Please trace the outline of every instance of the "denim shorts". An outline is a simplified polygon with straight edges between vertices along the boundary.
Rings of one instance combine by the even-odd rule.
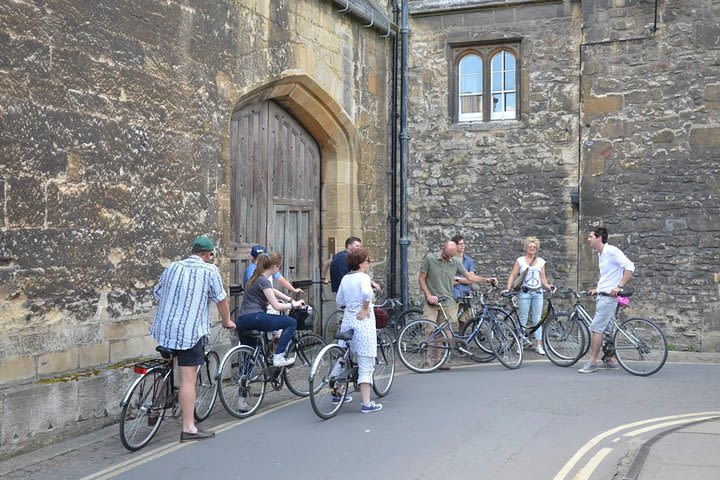
[[[610,296],[597,296],[595,315],[590,326],[590,331],[596,333],[604,333],[609,324],[614,318],[617,302],[615,298]]]

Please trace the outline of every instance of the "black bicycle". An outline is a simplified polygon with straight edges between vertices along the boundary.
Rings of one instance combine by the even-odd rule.
[[[324,347],[314,360],[309,376],[311,405],[316,415],[323,419],[329,419],[336,415],[344,403],[345,399],[351,388],[358,391],[358,365],[354,362],[351,348],[351,344],[354,333],[352,329],[335,335],[333,340],[341,340],[345,342],[344,346],[332,343]],[[392,340],[389,334],[385,331],[377,329],[377,351],[373,376],[373,390],[379,398],[388,394],[394,380],[395,364],[395,353]]]
[[[394,298],[388,298],[383,302],[374,306],[376,314],[376,321],[380,314],[378,310],[384,313],[388,319],[387,324],[383,325],[378,324],[378,328],[383,328],[391,335],[393,339],[397,338],[399,331],[406,325],[423,317],[423,310],[419,308],[415,307],[404,309],[401,300]],[[324,324],[323,329],[323,338],[329,343],[333,342],[335,334],[339,331],[344,313],[344,308],[339,308],[332,313]]]
[[[450,322],[442,303],[446,298],[440,298],[438,304],[445,320],[440,324],[427,319],[421,319],[408,324],[401,330],[397,343],[400,360],[411,370],[418,373],[431,372],[439,368],[449,360],[452,351],[456,351],[459,355],[468,357],[477,362],[487,362],[495,358],[508,369],[516,369],[521,365],[523,354],[522,347],[513,329],[506,322],[498,321],[494,313],[484,301],[484,297],[481,293],[477,298],[481,305],[480,314],[465,324],[461,334],[451,331]],[[487,353],[488,343],[492,353]]]
[[[149,443],[157,431],[169,409],[173,418],[180,418],[180,407],[178,401],[178,391],[174,383],[174,352],[158,345],[155,349],[167,358],[152,359],[132,365],[134,372],[140,375],[131,385],[120,403],[122,408],[120,424],[120,436],[122,444],[130,451],[139,450]],[[219,329],[211,343],[205,345],[204,364],[197,366],[196,398],[194,417],[197,422],[202,422],[208,418],[214,406],[218,392],[217,377],[220,363],[219,356],[213,347],[223,329]]]
[[[557,313],[553,304],[553,294],[557,291],[557,287],[553,287],[553,290],[544,294],[547,302],[540,319],[537,325],[524,325],[519,316],[519,292],[511,291],[501,293],[501,297],[507,300],[507,303],[503,305],[498,304],[490,306],[499,320],[508,323],[515,331],[522,344],[527,347],[535,347],[534,336],[535,332],[543,327],[548,319]],[[547,340],[544,328],[542,339],[542,345],[546,355],[549,348],[547,344]],[[555,355],[554,349],[551,349],[550,358]]]
[[[272,356],[275,349],[272,334],[255,330],[243,332],[255,339],[255,345],[238,345],[230,349],[223,358],[219,371],[219,394],[221,402],[230,414],[239,418],[246,418],[255,413],[262,403],[268,384],[275,390],[280,390],[284,384],[294,394],[306,398],[309,394],[309,376],[310,368],[315,357],[326,344],[323,338],[318,335],[307,332],[299,333],[305,329],[311,330],[311,326],[299,325],[288,348],[288,357],[295,357],[295,363],[285,367],[273,367]]]

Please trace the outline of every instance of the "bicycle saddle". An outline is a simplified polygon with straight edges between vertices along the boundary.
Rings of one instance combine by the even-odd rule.
[[[353,337],[354,333],[354,330],[350,329],[341,333],[336,333],[333,338],[337,340],[351,341]]]
[[[167,355],[172,355],[176,352],[174,350],[169,348],[158,345],[155,350],[160,353],[163,354],[163,353]]]

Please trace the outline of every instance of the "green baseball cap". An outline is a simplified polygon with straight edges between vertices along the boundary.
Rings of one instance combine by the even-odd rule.
[[[213,251],[214,247],[213,242],[206,236],[199,236],[194,239],[192,246],[194,248],[198,248],[204,251]]]

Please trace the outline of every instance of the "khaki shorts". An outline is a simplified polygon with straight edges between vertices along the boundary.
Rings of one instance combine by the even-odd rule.
[[[426,303],[423,309],[423,318],[429,319],[438,323],[438,325],[444,323],[446,320],[441,311],[439,306],[435,305],[431,305]],[[456,303],[451,306],[447,306],[443,305],[443,309],[451,325],[452,330],[457,333],[458,329],[458,321],[457,316],[458,308]]]

